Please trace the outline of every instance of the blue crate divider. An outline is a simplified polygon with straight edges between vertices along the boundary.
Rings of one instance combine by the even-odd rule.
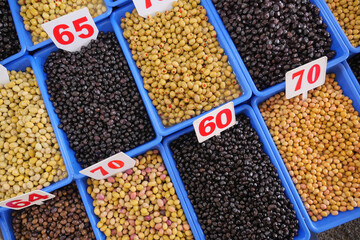
[[[213,4],[211,0],[204,0],[204,5],[208,6],[207,10],[213,13],[211,14],[215,17],[215,21],[220,25],[222,30],[222,34],[228,43],[229,47],[236,57],[241,67],[254,95],[259,96],[264,96],[277,91],[285,87],[285,82],[279,83],[273,86],[260,91],[257,88],[238,51],[236,47],[224,25]],[[332,40],[332,44],[331,49],[336,50],[337,54],[333,59],[329,61],[327,67],[329,68],[345,60],[349,56],[349,52],[342,40],[340,36],[326,14],[322,11],[320,11],[320,15],[323,19],[326,24],[328,25],[327,30],[331,35]],[[319,4],[316,3],[315,0],[309,0],[313,3],[319,7]]]
[[[129,2],[131,2],[131,0],[104,0],[105,4],[110,7],[119,7],[128,3]]]
[[[94,210],[93,201],[92,197],[87,193],[87,189],[88,185],[86,181],[87,181],[87,177],[83,177],[76,180],[79,190],[80,194],[82,198],[89,218],[95,233],[96,239],[99,240],[105,240],[106,238],[103,232],[102,233],[98,227],[97,229],[97,224],[100,220],[100,218],[94,214]],[[191,217],[194,213],[189,210],[187,204],[183,200],[182,192],[179,189],[178,184],[178,179],[174,179],[171,174],[169,174],[179,200],[180,200],[181,205],[188,222],[195,237],[195,239],[200,239],[196,231],[194,228],[194,224],[191,223],[192,219]],[[160,143],[158,145],[148,150],[158,150],[163,159],[165,165],[168,172],[172,171],[171,167],[165,159],[167,158],[164,148]],[[136,156],[146,153],[146,151],[143,151]]]
[[[66,152],[69,156],[70,161],[74,171],[74,177],[79,178],[84,176],[78,172],[82,170],[80,164],[76,160],[75,156],[75,152],[71,149],[65,133],[63,130],[58,128],[60,121],[57,115],[54,111],[54,108],[50,100],[50,96],[47,90],[46,82],[47,77],[43,70],[46,61],[51,52],[57,51],[58,49],[53,43],[51,45],[37,52],[34,56],[36,64],[34,71],[38,80],[39,86],[41,88],[44,100],[48,103],[49,108],[51,109],[54,114],[52,117],[53,119],[53,127],[58,131],[61,141]],[[154,139],[125,153],[130,156],[135,155],[140,151],[151,148],[161,142],[161,136],[157,134],[154,129],[156,135]],[[109,19],[107,19],[97,24],[99,31],[109,32],[113,32],[113,29]]]
[[[154,119],[156,123],[154,127],[159,132],[161,136],[166,136],[192,125],[193,121],[206,114],[206,112],[200,115],[187,120],[170,127],[165,127],[162,123],[161,119],[158,114],[156,109],[152,103],[152,101],[149,97],[146,89],[144,89],[143,79],[140,74],[140,71],[136,65],[135,61],[132,58],[132,54],[130,50],[129,45],[127,41],[123,35],[123,31],[120,25],[121,18],[125,17],[125,12],[132,12],[134,8],[133,2],[113,12],[111,19],[114,29],[128,62],[146,106],[150,114],[150,118]],[[229,59],[230,64],[233,69],[237,79],[243,90],[243,95],[233,101],[235,106],[240,104],[244,102],[250,98],[252,94],[249,86],[244,76],[242,71],[238,65],[235,57],[228,47],[228,45],[223,36],[220,34],[221,32],[213,18],[214,18],[212,14],[208,12],[209,22],[214,25],[215,29],[218,34],[218,40],[222,48],[224,48],[225,52]],[[202,0],[202,4],[204,4],[204,0]]]
[[[11,210],[4,212],[0,213],[0,226],[5,240],[15,240],[15,239],[12,222],[12,214],[13,210]],[[73,180],[77,182],[76,183],[78,187],[76,190],[80,192],[81,191],[79,185],[78,180]],[[81,198],[83,203],[86,210],[87,212],[87,208],[86,204],[87,204],[81,196]],[[96,232],[93,226],[92,225],[94,233],[96,233]],[[89,219],[90,219],[89,213],[88,215]]]
[[[25,34],[22,30],[22,26],[23,27],[19,22],[19,15],[15,14],[14,11],[12,11],[11,5],[15,3],[14,1],[8,0],[10,9],[17,33],[20,45],[20,51],[17,53],[7,58],[0,61],[0,65],[4,65],[23,56],[26,52],[26,48],[24,40],[25,38]]]
[[[18,36],[22,38],[28,51],[34,51],[38,49],[42,48],[52,43],[52,39],[48,39],[35,45],[33,44],[30,32],[26,30],[24,26],[23,19],[20,14],[20,6],[17,2],[16,0],[8,0],[10,5],[11,10],[14,17],[15,24],[21,27],[16,27],[18,28],[21,35]],[[97,23],[105,19],[110,15],[112,11],[111,7],[107,6],[107,11],[104,13],[94,18],[94,22]]]
[[[295,200],[293,196],[277,161],[276,160],[274,155],[262,130],[255,114],[251,107],[248,105],[242,105],[235,108],[236,115],[243,114],[250,118],[251,124],[258,134],[263,145],[264,152],[269,156],[271,161],[277,170],[280,179],[282,184],[285,189],[285,193],[288,198],[293,205],[296,212],[297,218],[299,221],[299,232],[298,236],[293,239],[296,240],[310,240],[310,232],[306,225]],[[173,154],[170,148],[171,142],[177,139],[181,136],[190,132],[194,131],[193,126],[192,126],[185,129],[165,138],[163,142],[167,156],[166,161],[170,161],[166,164],[171,167],[169,173],[172,179],[175,179],[178,183],[177,188],[177,192],[181,192],[184,198],[183,200],[188,207],[190,211],[194,226],[191,226],[192,230],[194,227],[200,236],[200,238],[195,238],[198,240],[205,240],[205,236],[201,227],[199,223],[193,207],[189,199],[184,185],[182,181],[179,173],[176,167],[176,163],[173,157]]]
[[[334,216],[330,215],[317,222],[312,221],[306,210],[301,198],[296,188],[281,156],[275,144],[263,118],[261,114],[258,106],[263,102],[271,97],[277,93],[285,90],[282,88],[273,93],[268,93],[267,95],[260,97],[256,97],[252,99],[252,106],[258,119],[262,129],[263,130],[274,153],[277,161],[282,171],[290,189],[293,194],[307,225],[312,232],[319,233],[335,227],[342,224],[360,217],[360,208],[358,207],[352,211],[340,212],[338,216]],[[356,110],[360,112],[360,102],[359,100],[360,96],[346,71],[342,63],[328,69],[327,73],[335,73],[336,75],[335,79],[342,88],[344,94],[353,100],[353,105]]]
[[[359,94],[360,94],[360,86],[359,82],[356,77],[350,66],[347,61],[345,61],[342,63],[348,74],[350,79],[354,85]],[[360,101],[360,99],[357,100]]]
[[[333,24],[338,33],[348,49],[350,53],[350,56],[357,54],[355,53],[360,53],[360,46],[356,47],[352,46],[352,45],[349,40],[344,31],[341,27],[339,23],[325,1],[326,0],[315,0],[315,1],[321,10],[322,11],[327,15],[330,21],[332,21]]]
[[[57,182],[50,184],[49,186],[42,189],[41,190],[46,192],[50,192],[64,186],[68,184],[72,181],[73,177],[73,169],[71,166],[70,160],[68,155],[64,148],[63,143],[60,137],[59,138],[59,133],[57,128],[54,124],[53,119],[55,112],[49,107],[49,103],[45,100],[44,95],[44,89],[40,88],[39,80],[37,77],[37,82],[38,82],[41,94],[42,97],[51,122],[53,127],[56,138],[58,142],[59,147],[68,175],[67,177]],[[29,55],[26,55],[16,60],[4,65],[9,71],[13,70],[18,71],[26,71],[26,67],[30,67],[34,70],[36,66],[35,62],[33,57]],[[0,207],[0,212],[8,211],[10,210],[6,208]]]

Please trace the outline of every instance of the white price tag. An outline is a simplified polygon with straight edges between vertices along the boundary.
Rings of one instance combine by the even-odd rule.
[[[4,85],[9,83],[10,81],[7,69],[4,66],[0,64],[0,84]]]
[[[11,209],[18,210],[34,205],[34,204],[39,205],[43,204],[44,201],[51,199],[55,197],[55,195],[54,195],[40,190],[36,190],[31,192],[0,202],[0,206],[3,207]]]
[[[43,28],[58,48],[72,52],[80,50],[82,46],[86,46],[92,39],[96,39],[99,32],[89,12],[88,8],[83,8],[79,10],[63,16],[46,23],[42,24]]]
[[[289,99],[301,94],[303,94],[303,101],[307,100],[307,95],[308,91],[318,87],[325,83],[326,76],[327,60],[327,56],[320,58],[297,68],[289,71],[286,74],[286,98]]]
[[[120,172],[123,172],[135,166],[136,161],[125,154],[125,153],[121,152],[108,158],[85,169],[80,171],[81,174],[85,175],[94,179],[99,180],[107,178],[116,174]]]
[[[231,127],[236,124],[236,120],[233,102],[229,102],[221,107],[198,119],[193,122],[193,124],[199,143],[203,142],[212,137],[216,135],[220,135],[221,132]]]
[[[149,15],[150,15],[154,16],[156,12],[163,12],[167,10],[171,10],[172,8],[172,2],[178,1],[176,0],[133,0],[135,6],[140,16],[144,17],[145,18]]]

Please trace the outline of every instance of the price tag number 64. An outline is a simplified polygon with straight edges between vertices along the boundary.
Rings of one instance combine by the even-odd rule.
[[[35,204],[40,205],[45,201],[55,197],[55,195],[39,190],[36,190],[31,192],[9,199],[4,201],[0,203],[0,206],[12,209],[19,210],[30,206]]]

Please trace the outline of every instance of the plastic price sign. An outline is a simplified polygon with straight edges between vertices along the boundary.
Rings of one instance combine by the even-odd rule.
[[[3,85],[8,84],[10,81],[7,69],[2,65],[0,63],[0,84]]]
[[[297,68],[289,71],[286,74],[286,98],[289,99],[301,94],[303,94],[303,101],[307,100],[307,95],[308,91],[318,87],[324,84],[326,77],[327,59],[326,55],[325,57],[320,58]]]
[[[120,172],[122,172],[134,167],[135,165],[135,160],[131,158],[121,151],[120,153],[119,153],[108,158],[85,169],[80,171],[81,174],[85,175],[94,179],[99,180],[107,178],[116,174]]]
[[[89,12],[88,8],[83,8],[79,10],[63,16],[46,23],[42,24],[43,28],[58,48],[68,51],[73,52],[80,50],[82,46],[86,46],[91,40],[96,39],[99,32]]]
[[[3,207],[11,209],[18,210],[34,205],[34,204],[39,205],[43,204],[44,201],[51,199],[55,197],[55,195],[54,195],[40,190],[36,190],[31,192],[0,202],[0,206]]]
[[[216,135],[220,135],[221,132],[231,127],[236,124],[236,120],[234,108],[234,102],[230,102],[218,108],[206,115],[194,121],[193,124],[198,140],[200,143],[205,141],[210,138]]]
[[[156,12],[163,12],[172,8],[172,2],[178,1],[176,0],[133,0],[135,6],[140,16],[141,16],[145,18],[149,15],[150,15],[154,16]]]

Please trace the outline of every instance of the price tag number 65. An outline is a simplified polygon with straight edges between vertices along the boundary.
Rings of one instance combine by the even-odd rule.
[[[55,27],[53,31],[54,36],[56,40],[57,41],[61,44],[66,45],[73,43],[75,38],[73,34],[69,31],[61,31],[69,28],[69,26],[65,24],[60,24]],[[81,38],[84,39],[91,37],[94,33],[94,29],[91,25],[87,24],[82,24],[88,21],[88,18],[85,16],[72,22],[76,32],[80,32],[84,29],[86,29],[88,33],[86,34],[82,33],[77,36]]]
[[[68,51],[74,52],[80,50],[82,46],[86,46],[92,39],[96,39],[99,32],[89,12],[88,8],[84,8],[79,10],[63,16],[46,23],[42,24],[43,28],[58,48]]]

